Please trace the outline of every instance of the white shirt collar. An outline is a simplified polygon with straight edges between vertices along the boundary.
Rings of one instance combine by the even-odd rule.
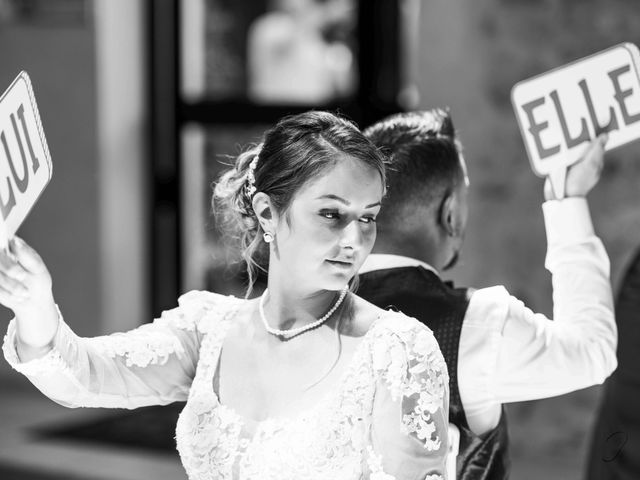
[[[366,273],[371,271],[403,267],[414,267],[419,266],[433,272],[437,275],[439,275],[436,269],[430,265],[417,259],[398,255],[388,254],[370,254],[365,261],[359,271],[359,273]]]

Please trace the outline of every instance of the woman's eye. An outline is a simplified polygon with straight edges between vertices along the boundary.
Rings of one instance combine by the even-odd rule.
[[[323,211],[319,214],[322,216],[328,219],[338,219],[340,218],[340,214],[338,212],[332,211]]]
[[[318,214],[322,217],[330,220],[339,221],[347,218],[346,214],[344,214],[338,211],[322,211]],[[358,221],[362,223],[369,224],[374,223],[376,220],[375,216],[371,215],[367,215],[359,218]]]

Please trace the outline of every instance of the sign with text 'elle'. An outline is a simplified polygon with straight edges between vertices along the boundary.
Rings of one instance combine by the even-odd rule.
[[[609,132],[609,139],[606,145],[607,150],[620,146],[640,137],[640,53],[634,44],[624,43],[518,83],[512,89],[512,102],[533,171],[540,176],[549,176],[556,195],[560,197],[564,196],[564,185],[567,168],[578,160],[585,152],[590,141],[603,132]]]
[[[30,80],[26,72],[21,72],[0,98],[0,248],[4,248],[7,242],[15,233],[39,197],[51,178],[52,168],[50,155],[42,127]]]

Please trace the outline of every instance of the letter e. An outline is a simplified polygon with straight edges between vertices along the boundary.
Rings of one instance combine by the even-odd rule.
[[[522,105],[522,108],[526,114],[530,126],[528,130],[534,138],[535,143],[540,159],[544,159],[557,153],[561,150],[559,145],[550,148],[546,148],[542,145],[542,141],[540,137],[540,132],[548,127],[548,122],[545,121],[540,123],[536,123],[533,112],[534,109],[544,104],[544,96]]]
[[[609,76],[614,85],[616,93],[614,97],[619,104],[623,119],[626,125],[640,121],[640,112],[633,114],[629,114],[627,107],[624,101],[625,99],[633,94],[633,89],[621,90],[619,82],[619,77],[624,73],[628,72],[632,68],[628,65],[626,65],[608,73]]]

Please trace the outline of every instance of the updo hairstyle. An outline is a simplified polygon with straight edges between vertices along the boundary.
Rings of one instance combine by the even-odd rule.
[[[312,111],[282,118],[274,127],[266,131],[261,142],[245,151],[236,158],[235,165],[223,174],[215,186],[212,201],[217,223],[226,234],[238,240],[242,257],[246,263],[249,281],[248,296],[257,277],[258,268],[266,272],[268,267],[268,249],[262,238],[263,232],[252,206],[252,197],[255,192],[263,192],[269,196],[276,213],[286,216],[294,196],[305,184],[327,171],[339,161],[347,159],[357,159],[378,171],[384,186],[385,179],[384,158],[378,150],[359,130],[352,122],[328,112],[320,111]],[[253,170],[253,181],[249,180],[249,170]],[[250,167],[253,161],[256,169]]]

